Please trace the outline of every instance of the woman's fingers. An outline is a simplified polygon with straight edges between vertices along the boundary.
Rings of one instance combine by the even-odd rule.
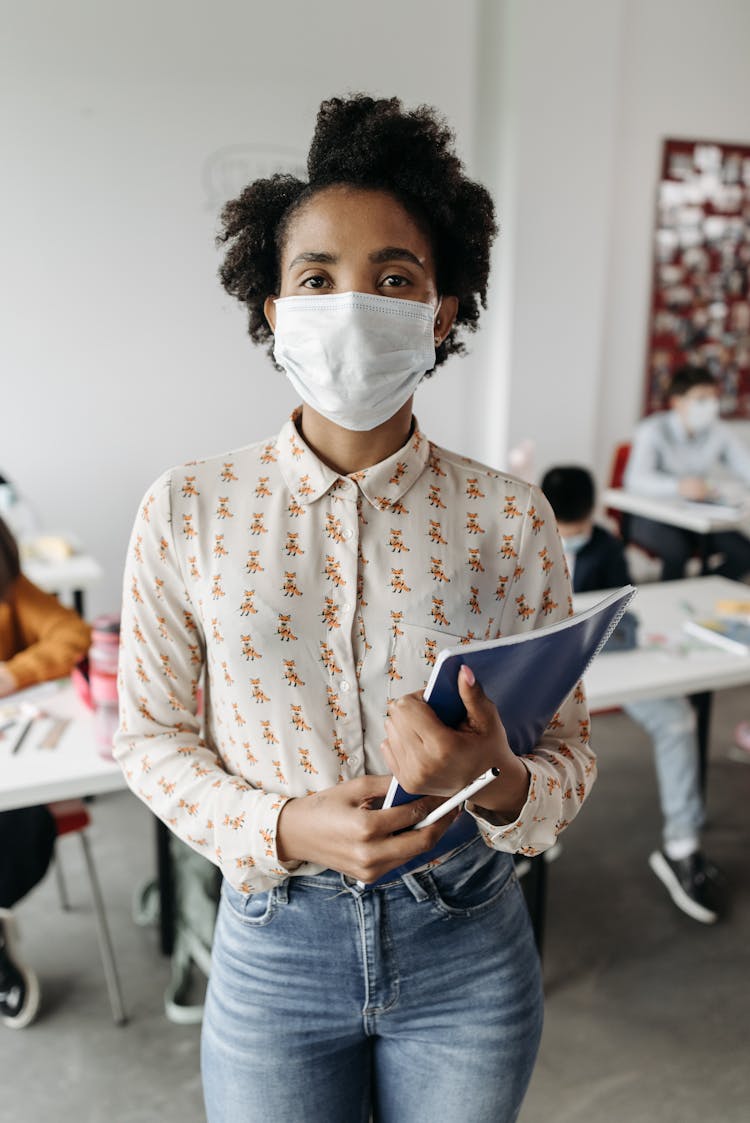
[[[364,882],[371,882],[434,847],[460,813],[460,809],[454,809],[433,825],[418,831],[411,829],[443,800],[423,798],[395,808],[372,812],[374,835],[368,838],[361,847],[355,846],[353,857],[357,868],[344,871]]]
[[[422,797],[410,803],[387,809],[380,807],[390,784],[390,777],[369,775],[357,778],[321,792],[289,801],[281,811],[277,827],[277,849],[282,862],[312,861],[366,882],[376,880],[385,873],[433,847],[453,821],[456,813],[450,813],[428,828],[417,831],[410,830],[443,800],[438,797]]]

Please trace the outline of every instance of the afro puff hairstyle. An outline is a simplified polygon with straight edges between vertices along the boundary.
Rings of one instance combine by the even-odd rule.
[[[468,179],[454,150],[454,135],[435,110],[425,105],[406,112],[398,98],[380,99],[359,93],[347,98],[332,98],[321,103],[307,161],[308,183],[283,173],[254,181],[223,207],[218,243],[228,246],[218,275],[226,291],[247,306],[249,334],[255,343],[273,341],[263,310],[265,299],[280,289],[280,261],[288,226],[295,213],[319,191],[334,184],[389,191],[430,236],[435,258],[439,292],[458,297],[458,312],[452,330],[437,350],[436,366],[465,349],[458,336],[462,328],[472,331],[477,329],[481,308],[485,308],[492,242],[497,231],[492,199],[484,187]]]

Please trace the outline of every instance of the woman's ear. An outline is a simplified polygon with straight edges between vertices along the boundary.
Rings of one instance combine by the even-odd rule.
[[[457,315],[459,302],[457,297],[453,296],[441,296],[436,314],[434,326],[435,345],[440,346],[449,333],[455,321]]]
[[[275,311],[275,302],[277,298],[275,295],[266,298],[263,308],[265,317],[271,329],[271,331],[275,333],[275,322],[276,318]]]

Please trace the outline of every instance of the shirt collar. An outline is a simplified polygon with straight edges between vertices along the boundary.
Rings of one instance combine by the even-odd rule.
[[[421,431],[415,418],[412,432],[404,446],[387,459],[366,469],[342,476],[320,460],[300,435],[296,423],[300,415],[298,408],[285,423],[275,441],[279,468],[288,487],[300,504],[306,505],[314,502],[331,490],[340,491],[343,497],[350,488],[348,481],[353,481],[368,501],[380,511],[396,505],[421,475],[433,457],[430,443]]]

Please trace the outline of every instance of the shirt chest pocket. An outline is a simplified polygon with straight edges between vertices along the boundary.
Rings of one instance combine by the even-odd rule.
[[[440,651],[447,647],[453,647],[461,643],[463,637],[443,631],[412,624],[401,621],[393,631],[390,643],[388,667],[388,699],[397,698],[404,694],[424,690]]]

